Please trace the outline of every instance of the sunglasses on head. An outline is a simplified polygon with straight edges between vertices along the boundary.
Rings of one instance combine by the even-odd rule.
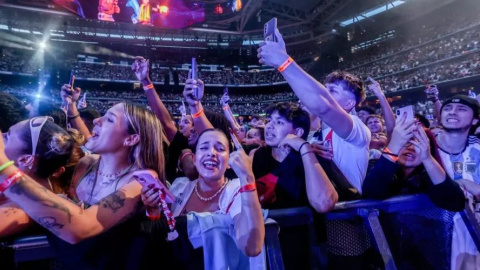
[[[29,123],[30,127],[32,142],[32,156],[35,156],[38,142],[42,127],[44,126],[47,121],[51,121],[53,124],[54,120],[52,117],[46,116],[43,116],[39,117],[35,117],[31,119],[30,119]]]

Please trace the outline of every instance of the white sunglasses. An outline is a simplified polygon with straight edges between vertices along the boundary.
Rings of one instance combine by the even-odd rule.
[[[36,117],[32,118],[29,122],[31,134],[32,144],[32,156],[35,156],[38,142],[41,131],[42,128],[47,121],[51,121],[53,124],[54,120],[52,117],[48,116],[40,116],[42,117]]]

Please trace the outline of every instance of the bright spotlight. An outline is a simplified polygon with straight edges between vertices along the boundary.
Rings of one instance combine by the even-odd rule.
[[[41,97],[41,95],[42,94],[38,93],[35,95],[36,99],[40,99]]]
[[[41,42],[39,45],[40,49],[44,50],[44,48],[45,50],[47,46],[46,42]]]

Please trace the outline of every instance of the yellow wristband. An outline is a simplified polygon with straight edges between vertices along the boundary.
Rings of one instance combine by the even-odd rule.
[[[5,169],[14,164],[14,161],[9,161],[4,164],[0,166],[0,172],[1,172]]]

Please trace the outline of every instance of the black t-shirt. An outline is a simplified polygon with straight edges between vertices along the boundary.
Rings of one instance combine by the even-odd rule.
[[[281,162],[276,161],[271,154],[272,148],[267,146],[259,148],[255,153],[253,161],[253,172],[255,176],[257,186],[257,190],[262,208],[269,209],[275,209],[306,206],[309,206],[308,198],[306,193],[304,169],[301,157],[298,152],[293,151]]]
[[[168,157],[166,167],[166,176],[167,180],[171,183],[178,177],[185,176],[183,172],[177,170],[178,160],[180,157],[182,150],[189,148],[188,139],[180,132],[178,130],[168,148]]]

